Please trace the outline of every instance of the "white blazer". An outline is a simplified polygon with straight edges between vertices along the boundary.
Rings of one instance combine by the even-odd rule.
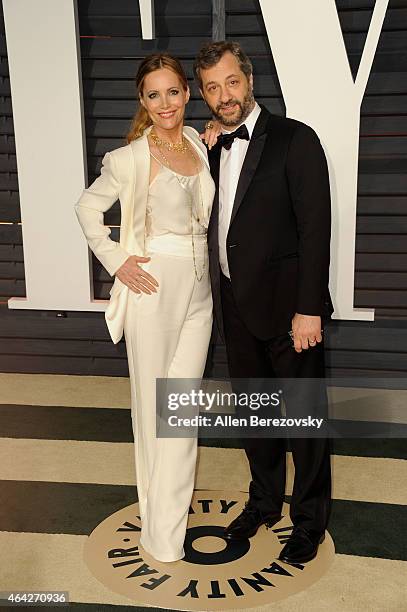
[[[145,256],[145,234],[146,212],[150,174],[150,152],[147,137],[151,126],[144,131],[143,136],[126,145],[106,153],[102,161],[101,174],[82,194],[75,206],[75,211],[90,248],[112,277],[130,255]],[[110,335],[115,345],[122,338],[129,288],[116,277],[110,292],[110,299],[105,312],[105,318]],[[111,229],[104,225],[104,214],[118,199],[120,200],[121,211],[120,242],[109,239]],[[184,136],[192,143],[205,164],[209,167],[206,149],[194,127],[185,126],[183,130]],[[213,193],[202,192],[204,211],[208,217],[212,202]]]

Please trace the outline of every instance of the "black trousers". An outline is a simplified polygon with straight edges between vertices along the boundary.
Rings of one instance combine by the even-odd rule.
[[[260,340],[251,334],[240,317],[234,298],[230,280],[221,273],[221,293],[225,338],[230,377],[234,379],[245,378],[324,378],[324,354],[323,343],[297,354],[288,333],[266,341]],[[292,452],[295,471],[294,484],[290,507],[290,517],[294,525],[300,524],[311,531],[322,533],[327,526],[331,508],[331,440],[326,438],[290,438],[288,443]],[[250,502],[264,513],[281,513],[285,492],[287,438],[244,438],[244,447],[249,462],[252,480],[250,484],[249,495]],[[327,417],[326,391],[324,387],[325,399],[325,412]],[[309,408],[303,405],[304,415]]]

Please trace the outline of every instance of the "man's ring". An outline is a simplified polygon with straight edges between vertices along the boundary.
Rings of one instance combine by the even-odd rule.
[[[212,122],[210,121],[208,121],[205,125],[205,129],[213,129],[214,126]]]

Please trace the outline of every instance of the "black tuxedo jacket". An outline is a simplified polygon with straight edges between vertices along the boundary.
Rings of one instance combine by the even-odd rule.
[[[329,272],[331,215],[329,178],[326,158],[318,137],[312,128],[301,122],[271,114],[263,106],[251,138],[238,183],[227,239],[227,253],[233,293],[240,315],[250,332],[259,339],[266,340],[291,331],[291,320],[295,313],[330,317],[333,310],[328,287]],[[217,187],[208,232],[209,261],[215,317],[220,334],[224,339],[220,289],[220,276],[218,235],[220,143],[209,152],[211,171]]]

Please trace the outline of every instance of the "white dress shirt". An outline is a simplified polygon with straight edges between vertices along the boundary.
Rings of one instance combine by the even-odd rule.
[[[220,160],[219,185],[219,224],[218,231],[220,267],[224,275],[230,278],[227,256],[226,241],[238,182],[242,167],[250,141],[237,138],[235,138],[229,150],[222,148]],[[251,139],[255,124],[261,111],[260,107],[256,102],[254,108],[244,122]],[[223,129],[221,133],[231,133]]]

